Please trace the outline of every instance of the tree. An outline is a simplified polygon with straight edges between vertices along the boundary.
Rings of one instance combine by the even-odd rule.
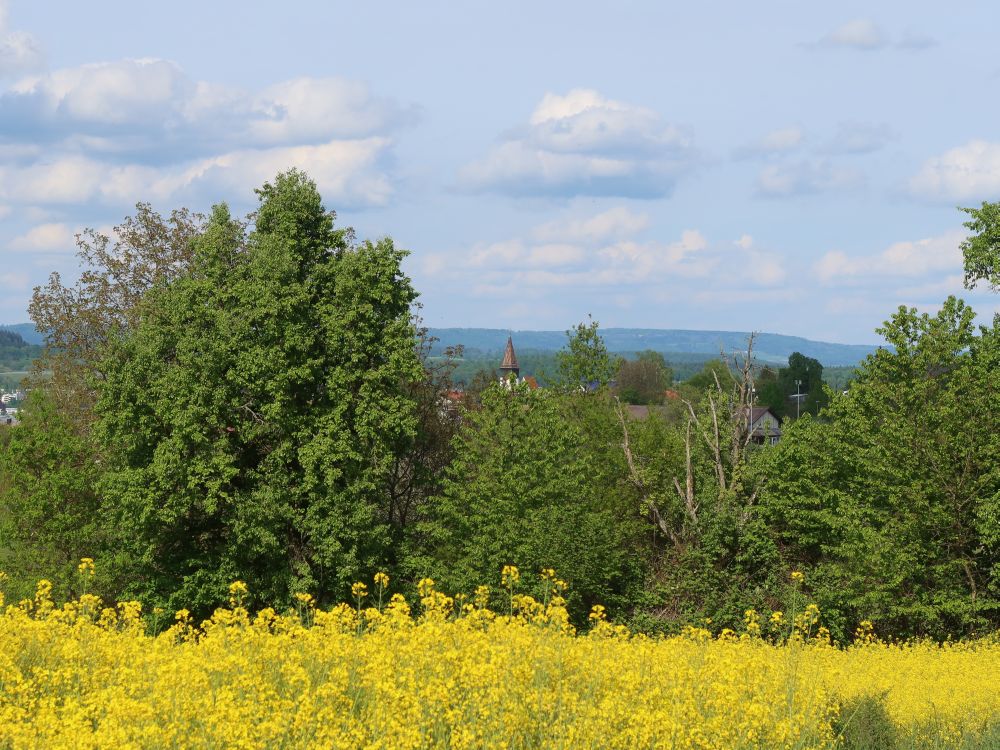
[[[746,608],[760,607],[777,593],[776,578],[781,560],[758,511],[757,500],[763,479],[754,467],[748,416],[753,386],[753,336],[746,351],[734,358],[733,365],[720,360],[705,366],[713,384],[702,391],[686,389],[693,397],[682,399],[687,419],[672,429],[654,418],[642,423],[630,422],[621,406],[618,411],[628,475],[647,518],[666,543],[651,586],[660,600],[654,610],[671,615],[665,623],[663,615],[648,615],[641,624],[650,627],[670,626],[669,620],[690,621],[708,616],[721,626],[739,627]]]
[[[787,416],[788,398],[783,385],[779,380],[778,372],[768,366],[763,366],[755,381],[756,393],[756,403],[770,408],[779,419]]]
[[[312,181],[294,169],[258,190],[260,204],[251,233],[222,206],[215,207],[203,233],[194,240],[191,266],[173,279],[161,279],[141,300],[135,325],[115,328],[101,365],[98,433],[114,467],[102,482],[106,523],[120,533],[116,566],[131,583],[128,592],[148,603],[207,610],[223,597],[228,581],[244,579],[263,601],[281,605],[297,590],[309,590],[322,601],[344,597],[351,582],[385,564],[390,538],[387,490],[398,458],[411,444],[418,423],[409,384],[422,378],[409,311],[416,294],[399,268],[404,254],[388,239],[351,245],[352,233],[335,228]]]
[[[398,560],[398,552],[405,544],[407,532],[423,515],[427,499],[439,491],[444,470],[452,458],[451,442],[458,429],[464,404],[454,404],[449,400],[454,392],[453,374],[457,361],[462,355],[462,347],[446,347],[442,356],[432,357],[431,353],[438,340],[428,334],[428,330],[417,321],[417,350],[424,372],[421,379],[404,384],[416,407],[417,428],[413,439],[405,451],[395,456],[387,488],[387,520],[393,535],[393,558]]]
[[[518,385],[510,389],[495,383],[482,394],[482,408],[471,413],[455,440],[455,459],[446,471],[442,493],[433,499],[427,519],[421,526],[422,553],[412,558],[413,576],[431,575],[449,591],[469,593],[479,584],[498,580],[503,565],[516,564],[524,573],[524,586],[529,591],[539,569],[552,567],[570,584],[570,604],[579,617],[595,602],[619,609],[629,603],[627,592],[639,588],[642,581],[641,561],[634,551],[638,527],[632,503],[621,493],[612,490],[622,468],[607,464],[607,456],[617,448],[613,440],[602,440],[595,419],[614,430],[613,415],[605,401],[603,421],[594,413],[602,409],[599,399]]]
[[[825,413],[828,424],[805,418],[787,430],[769,458],[767,491],[762,499],[770,522],[789,559],[808,568],[814,595],[842,636],[850,633],[858,621],[870,618],[885,634],[945,636],[969,634],[998,626],[1000,613],[1000,464],[1000,324],[975,330],[973,310],[952,296],[935,316],[902,307],[880,330],[892,347],[879,350],[862,364],[848,394],[837,397]]]
[[[99,365],[111,332],[127,330],[136,324],[140,301],[157,283],[166,283],[186,272],[192,260],[192,242],[204,229],[205,216],[182,209],[174,211],[166,219],[146,203],[137,203],[135,215],[128,217],[108,235],[89,228],[77,236],[78,256],[82,269],[78,283],[66,286],[58,273],[53,273],[45,286],[35,287],[28,312],[36,328],[45,335],[46,349],[36,362],[32,385],[47,388],[59,409],[81,430],[87,430],[92,420],[98,385],[103,378]]]
[[[973,218],[963,224],[971,233],[960,245],[963,254],[965,274],[964,278],[965,286],[970,289],[980,281],[984,281],[995,291],[1000,291],[1000,203],[989,203],[984,201],[980,208],[963,208],[959,209]]]
[[[717,358],[705,362],[701,371],[683,383],[690,389],[695,389],[699,391],[713,390],[717,388],[717,383],[726,391],[736,384],[730,366],[724,359]]]
[[[616,381],[616,389],[620,398],[628,404],[662,404],[666,390],[672,382],[672,372],[661,354],[653,351],[639,352],[637,359],[631,360],[622,359],[619,363]]]
[[[599,323],[588,316],[589,323],[580,323],[573,329],[567,331],[567,348],[557,353],[557,384],[564,388],[604,388],[612,379],[617,368],[609,355],[603,340],[598,331]]]
[[[43,578],[53,581],[57,595],[82,594],[74,586],[78,564],[82,557],[98,557],[105,550],[107,537],[100,525],[99,496],[96,486],[100,471],[94,459],[94,446],[57,407],[48,391],[35,389],[20,412],[21,422],[17,427],[3,430],[4,440],[0,441],[0,569],[12,576],[8,592],[14,599],[31,596],[36,582]]]
[[[823,375],[823,365],[817,360],[806,356],[798,352],[789,355],[788,366],[775,371],[766,365],[757,376],[755,385],[757,389],[756,402],[769,407],[780,417],[807,414],[817,415],[829,402],[829,396],[824,386]],[[797,396],[802,399],[797,409],[795,402]]]

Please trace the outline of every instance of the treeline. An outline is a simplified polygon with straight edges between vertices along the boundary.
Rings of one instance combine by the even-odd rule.
[[[22,337],[16,332],[0,329],[0,373],[17,372],[27,371],[35,360],[42,355],[42,347],[26,343]]]
[[[459,356],[447,357],[435,345],[429,360],[439,362],[448,361],[452,371],[452,380],[459,388],[476,387],[496,379],[499,373],[498,368],[503,356],[503,351],[486,351],[464,347]],[[719,361],[719,355],[672,353],[668,355],[650,350],[613,354],[619,365],[640,360],[644,357],[658,356],[669,373],[669,384],[682,383],[702,373]],[[529,349],[521,348],[515,341],[521,376],[535,377],[542,385],[557,372],[557,357],[555,351]],[[845,390],[857,369],[853,366],[823,367],[817,359],[800,357],[821,367],[821,381],[814,388],[818,395],[822,393],[824,385],[836,391]],[[769,363],[756,363],[757,376],[766,380],[780,369]],[[786,396],[780,394],[772,405],[784,412],[784,405],[777,403],[779,399],[787,400]],[[790,386],[790,393],[795,393],[794,377]]]
[[[577,618],[601,602],[617,620],[648,631],[670,631],[690,622],[738,629],[746,609],[785,609],[794,570],[836,637],[847,639],[861,620],[872,620],[881,636],[964,636],[1000,626],[1000,321],[976,329],[970,308],[950,298],[934,316],[901,307],[880,330],[891,345],[862,362],[848,392],[825,390],[817,415],[786,422],[777,447],[759,445],[746,416],[770,384],[748,351],[728,362],[717,361],[675,397],[638,420],[610,384],[622,375],[592,320],[569,330],[565,349],[555,355],[546,388],[490,382],[454,400],[456,351],[441,356],[411,315],[417,294],[400,268],[404,254],[388,239],[368,243],[337,227],[309,178],[294,170],[259,188],[259,210],[244,220],[218,205],[208,217],[179,210],[164,218],[144,204],[109,237],[87,232],[80,249],[85,274],[70,288],[57,275],[35,293],[30,315],[49,340],[21,426],[0,432],[0,562],[15,596],[30,596],[35,579],[48,576],[62,593],[79,593],[76,566],[83,555],[97,560],[96,590],[107,599],[137,598],[147,606],[207,612],[226,599],[229,582],[245,580],[257,605],[288,606],[304,590],[324,604],[349,598],[350,584],[385,569],[402,591],[429,575],[445,590],[468,594],[512,563],[527,572],[553,567],[570,584],[569,605]],[[662,386],[667,363],[647,355],[635,381]],[[792,361],[771,379],[783,399],[802,365]],[[969,275],[971,282],[994,274],[995,260]]]

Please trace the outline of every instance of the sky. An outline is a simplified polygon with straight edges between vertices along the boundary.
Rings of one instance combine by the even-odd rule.
[[[985,320],[1000,310],[1000,294],[962,288],[963,207],[1000,199],[1000,49],[995,42],[1000,6],[989,2],[920,3],[686,2],[341,2],[0,0],[0,323],[24,322],[31,291],[54,271],[76,278],[74,235],[86,226],[108,231],[143,200],[164,212],[183,206],[202,211],[223,200],[239,213],[254,209],[254,188],[293,165],[309,172],[340,225],[353,226],[360,237],[390,236],[411,253],[404,266],[421,296],[423,319],[430,326],[559,330],[592,316],[604,327],[757,330],[846,343],[876,343],[878,326],[901,304],[932,313],[950,293],[965,297]]]

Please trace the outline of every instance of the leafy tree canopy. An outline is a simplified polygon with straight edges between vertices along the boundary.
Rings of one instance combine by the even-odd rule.
[[[604,387],[612,380],[616,370],[616,363],[612,360],[598,331],[599,323],[588,317],[589,323],[580,322],[574,329],[567,331],[567,348],[557,353],[557,383],[565,388],[592,387]]]
[[[995,291],[1000,291],[1000,202],[994,203],[985,202],[978,208],[961,208],[972,218],[963,225],[972,233],[960,244],[963,254],[965,275],[964,280],[967,288],[971,288],[980,281],[984,281]]]
[[[975,330],[973,310],[952,296],[935,316],[902,307],[880,331],[892,346],[869,356],[847,394],[836,398],[826,413],[829,425],[805,418],[786,431],[778,448],[770,453],[764,507],[790,558],[813,567],[814,592],[824,610],[842,618],[846,632],[860,619],[872,619],[889,633],[934,635],[969,633],[997,624],[1000,612],[1000,451],[1000,326]]]
[[[296,590],[309,590],[322,599],[342,597],[349,583],[385,564],[389,539],[386,489],[397,457],[412,441],[416,428],[415,404],[406,384],[422,378],[409,311],[416,294],[399,267],[404,254],[388,239],[351,245],[351,232],[336,228],[312,181],[293,169],[258,190],[260,205],[252,232],[217,205],[200,234],[192,240],[190,265],[173,277],[160,277],[137,305],[135,319],[114,326],[100,367],[97,433],[114,467],[102,478],[106,523],[121,534],[115,567],[127,574],[132,594],[148,602],[211,607],[231,580],[244,579],[264,601],[282,603]]]

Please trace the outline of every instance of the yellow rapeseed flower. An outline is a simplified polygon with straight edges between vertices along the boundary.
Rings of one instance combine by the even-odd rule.
[[[511,587],[519,581],[520,575],[518,567],[510,565],[503,566],[501,575],[502,585],[506,587]]]

